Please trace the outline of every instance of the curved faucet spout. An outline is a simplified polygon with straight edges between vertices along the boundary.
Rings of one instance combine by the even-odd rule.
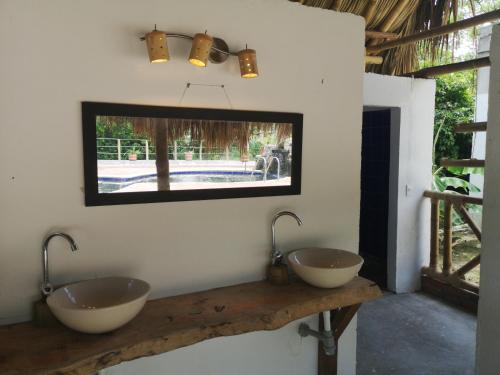
[[[276,239],[275,241],[276,234],[275,227],[277,219],[282,216],[289,216],[294,217],[300,227],[302,224],[302,220],[294,213],[290,211],[279,211],[273,218],[271,227],[272,237],[272,241],[271,264],[274,265],[279,265],[282,261],[283,255],[276,247]]]
[[[74,240],[71,236],[65,233],[60,232],[56,232],[48,235],[45,239],[42,246],[43,273],[42,293],[46,296],[52,294],[53,288],[49,280],[48,255],[48,245],[52,238],[57,237],[61,237],[67,240],[69,243],[72,251],[78,250],[78,246]]]

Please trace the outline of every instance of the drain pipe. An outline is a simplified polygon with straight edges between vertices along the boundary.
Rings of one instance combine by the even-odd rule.
[[[311,329],[308,324],[304,323],[300,323],[298,333],[302,337],[312,336],[316,338],[321,342],[322,342],[324,351],[327,356],[331,356],[335,355],[336,351],[336,347],[335,342],[331,328],[330,311],[326,311],[322,312],[324,324],[324,328],[323,332],[321,332]]]

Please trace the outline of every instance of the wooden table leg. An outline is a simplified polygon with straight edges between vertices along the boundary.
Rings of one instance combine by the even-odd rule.
[[[324,351],[321,341],[318,344],[318,375],[337,375],[338,355],[338,340],[362,304],[357,304],[337,309],[332,311],[331,318],[331,325],[337,349],[336,355],[331,356],[327,356]],[[319,331],[322,332],[324,326],[322,312],[319,315]]]

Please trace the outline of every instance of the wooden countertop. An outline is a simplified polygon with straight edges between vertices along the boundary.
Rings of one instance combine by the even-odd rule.
[[[362,303],[379,297],[381,293],[376,284],[359,276],[343,287],[334,289],[323,289],[312,287],[298,280],[284,286],[274,286],[265,281],[248,283],[148,301],[143,311],[127,325],[111,333],[96,335],[78,333],[63,326],[39,328],[30,322],[0,327],[0,375],[58,374],[89,375],[108,367],[138,358],[163,353],[208,339],[221,336],[230,336],[260,330],[275,330],[290,322],[319,312]]]

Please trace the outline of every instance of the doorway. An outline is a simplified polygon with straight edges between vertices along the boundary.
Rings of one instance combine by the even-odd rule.
[[[362,133],[361,178],[360,227],[359,253],[364,258],[365,262],[361,270],[360,275],[374,281],[383,288],[387,288],[388,282],[388,250],[390,243],[389,236],[391,231],[389,227],[390,215],[390,193],[391,167],[391,125],[393,109],[389,108],[365,107],[363,112]]]

